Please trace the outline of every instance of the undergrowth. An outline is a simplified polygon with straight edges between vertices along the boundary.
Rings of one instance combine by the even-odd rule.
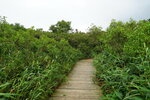
[[[150,100],[150,22],[148,21],[140,21],[138,22],[131,20],[128,22],[124,23],[120,21],[116,22],[117,21],[113,21],[107,30],[107,34],[104,34],[106,35],[100,39],[105,43],[103,52],[96,56],[94,60],[94,64],[96,68],[96,75],[97,79],[100,83],[104,83],[101,85],[103,91],[104,97],[100,98],[106,100]]]

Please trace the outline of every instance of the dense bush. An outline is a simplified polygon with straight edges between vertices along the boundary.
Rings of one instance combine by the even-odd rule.
[[[85,59],[86,58],[91,58],[95,55],[101,52],[102,50],[102,45],[103,45],[101,41],[100,43],[99,36],[100,38],[103,33],[104,32],[102,32],[100,33],[79,33],[65,34],[66,33],[62,34],[54,34],[46,33],[48,37],[53,38],[57,41],[60,41],[62,39],[68,40],[69,44],[74,48],[80,50],[83,54]]]
[[[71,22],[69,22],[62,20],[63,21],[58,21],[57,24],[49,26],[51,27],[48,29],[54,33],[60,34],[61,33],[67,33],[72,30],[71,26]]]
[[[70,46],[67,40],[61,39],[57,41],[52,38],[47,37],[41,30],[26,29],[22,26],[17,24],[13,25],[6,22],[5,18],[1,18],[0,21],[0,99],[3,100],[9,99],[20,100],[40,100],[45,98],[49,95],[51,95],[54,90],[61,82],[72,68],[74,63],[80,58],[82,57],[82,55],[80,51]],[[38,32],[40,32],[40,36],[37,35]]]
[[[0,17],[0,99],[5,100],[9,99],[12,100],[41,100],[52,94],[56,87],[64,80],[66,75],[69,73],[76,61],[82,58],[90,58],[95,56],[94,63],[96,70],[96,77],[103,89],[104,99],[109,100],[150,100],[150,21],[145,20],[137,22],[133,20],[125,23],[118,21],[113,20],[106,32],[101,31],[101,27],[94,26],[90,28],[89,32],[85,34],[83,33],[73,33],[69,34],[63,32],[68,32],[71,28],[64,29],[63,22],[56,25],[52,26],[55,32],[55,28],[60,31],[54,33],[46,32],[41,29],[34,29],[33,27],[28,29],[18,23],[14,24],[9,24],[4,18]],[[68,22],[69,28],[70,26],[70,22]],[[55,34],[60,33],[62,34]]]
[[[95,55],[101,52],[102,50],[101,46],[102,44],[99,39],[99,38],[103,32],[95,33],[90,33],[86,34],[82,33],[74,33],[70,34],[62,32],[60,32],[61,34],[52,33],[50,32],[46,32],[41,29],[35,29],[32,27],[28,29],[18,23],[14,24],[9,24],[6,19],[1,17],[0,20],[0,99],[7,100],[5,99],[24,100],[39,100],[44,99],[48,96],[52,94],[56,87],[64,80],[66,75],[69,73],[76,61],[82,58],[91,58],[95,53]],[[63,22],[59,22],[58,26],[62,26]]]
[[[96,76],[98,80],[102,86],[103,92],[105,96],[103,99],[108,100],[150,100],[150,22],[148,21],[141,21],[137,22],[133,20],[129,20],[131,21],[125,23],[121,22],[122,21],[116,22],[114,19],[108,28],[106,33],[101,40],[105,43],[103,52],[95,57],[94,64],[96,67],[97,73],[96,71]]]

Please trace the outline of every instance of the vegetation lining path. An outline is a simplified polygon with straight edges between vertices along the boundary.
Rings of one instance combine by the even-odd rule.
[[[82,60],[77,63],[74,68],[70,74],[68,78],[68,81],[65,82],[60,86],[49,100],[98,100],[101,95],[100,95],[101,93],[99,92],[101,92],[99,87],[93,83],[92,79],[93,75],[93,73],[95,70],[93,66],[92,65],[92,60],[90,59],[86,59],[88,60]]]

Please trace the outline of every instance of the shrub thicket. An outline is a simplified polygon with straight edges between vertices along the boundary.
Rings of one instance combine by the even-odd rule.
[[[51,38],[53,38],[57,41],[60,41],[62,39],[68,40],[69,44],[74,48],[80,50],[83,54],[84,57],[82,58],[90,58],[99,53],[102,51],[102,42],[100,42],[99,37],[104,33],[102,32],[100,33],[85,33],[87,34],[83,33],[79,33],[65,34],[66,33],[60,34],[53,34],[55,33],[51,34],[47,33],[47,36]]]
[[[44,99],[48,96],[52,94],[56,87],[64,80],[66,75],[69,73],[76,61],[82,58],[91,58],[95,54],[101,52],[101,43],[98,38],[101,35],[98,33],[93,33],[95,34],[90,33],[86,34],[82,33],[75,33],[69,34],[64,31],[59,34],[56,33],[46,32],[41,29],[34,29],[34,27],[28,29],[18,23],[14,24],[9,24],[6,19],[1,17],[0,20],[0,99],[7,100],[5,99],[24,100],[39,100]],[[60,23],[61,25],[56,26],[62,26],[63,23]]]
[[[141,21],[137,22],[133,20],[131,20],[128,22],[124,23],[120,21],[116,22],[117,21],[113,20],[106,32],[100,40],[105,44],[103,52],[96,56],[94,61],[94,65],[95,65],[97,70],[96,75],[96,76],[98,80],[102,85],[103,92],[105,96],[104,99],[107,100],[150,100],[150,22],[148,21]]]
[[[92,26],[87,34],[82,33],[63,33],[68,31],[64,30],[60,32],[62,34],[57,34],[59,31],[55,33],[46,32],[41,29],[34,29],[33,27],[28,29],[18,23],[14,24],[9,24],[5,19],[1,17],[0,20],[0,99],[5,100],[9,99],[20,100],[41,100],[52,94],[55,89],[65,78],[65,77],[70,71],[77,60],[84,58],[90,58],[95,56],[94,63],[96,70],[96,78],[102,85],[103,92],[105,96],[104,99],[113,100],[150,100],[150,22],[146,20],[141,21],[137,22],[133,20],[125,23],[118,21],[113,20],[106,32],[101,31],[101,27]],[[60,27],[60,31],[64,26]],[[55,25],[58,26],[62,26],[63,22],[61,25]]]
[[[67,40],[62,39],[59,41],[57,41],[52,38],[47,37],[44,33],[40,32],[40,37],[36,35],[39,31],[38,29],[38,31],[31,29],[26,29],[22,26],[18,24],[13,25],[8,23],[7,23],[5,19],[1,18],[0,23],[0,99],[4,100],[8,99],[21,100],[40,100],[45,98],[49,95],[51,95],[54,90],[64,79],[73,66],[73,65],[78,59],[82,57],[82,55],[80,51],[70,46]]]

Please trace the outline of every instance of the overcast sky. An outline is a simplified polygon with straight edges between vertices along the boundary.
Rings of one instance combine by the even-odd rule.
[[[103,27],[104,29],[110,25],[111,19],[126,21],[132,18],[136,20],[145,19],[149,19],[150,17],[150,0],[0,0],[0,16],[5,16],[7,17],[7,21],[11,23],[20,23],[26,27],[36,26],[34,27],[37,28],[43,28],[44,30],[48,30],[49,26],[53,24],[57,23],[57,21],[62,20],[70,21],[72,22],[72,26],[74,29],[76,28],[82,31],[86,31],[87,28],[93,23],[96,25]]]

